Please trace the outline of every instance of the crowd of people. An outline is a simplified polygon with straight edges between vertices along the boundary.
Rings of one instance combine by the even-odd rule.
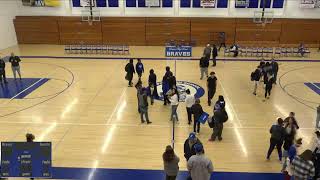
[[[270,146],[267,152],[267,159],[270,160],[272,152],[276,147],[278,153],[279,161],[283,162],[281,171],[285,174],[286,179],[293,177],[297,180],[306,180],[311,177],[317,179],[320,169],[320,131],[316,132],[319,142],[317,148],[313,151],[307,150],[300,154],[299,149],[302,144],[302,138],[297,138],[297,132],[299,128],[294,112],[290,112],[290,116],[284,119],[278,118],[277,122],[270,128]],[[191,94],[190,89],[185,90],[186,96],[185,100],[186,112],[189,126],[193,121],[193,131],[189,136],[184,145],[184,156],[187,162],[187,166],[190,176],[188,179],[201,180],[209,180],[213,170],[213,166],[211,160],[205,156],[205,152],[202,142],[197,138],[197,134],[200,133],[200,120],[205,113],[201,104],[200,99]],[[124,69],[127,71],[126,78],[129,82],[129,87],[132,87],[132,79],[135,72],[138,74],[138,81],[135,86],[137,90],[138,110],[141,116],[141,122],[151,123],[148,116],[148,96],[150,99],[152,105],[155,98],[160,98],[157,89],[157,77],[153,69],[149,70],[148,86],[143,88],[142,84],[141,77],[144,72],[144,66],[139,58],[135,67],[131,58],[129,62]],[[278,63],[273,59],[269,62],[262,60],[257,67],[251,74],[251,79],[254,83],[253,95],[257,95],[257,90],[260,82],[264,82],[264,94],[265,100],[270,98],[273,85],[277,83],[277,77],[279,69]],[[171,105],[170,121],[179,122],[177,110],[180,102],[180,93],[176,84],[176,78],[173,74],[167,65],[162,81],[162,93],[164,105]],[[217,78],[214,72],[207,73],[210,62],[210,58],[212,53],[213,66],[216,66],[216,58],[219,51],[216,46],[208,44],[203,51],[203,56],[199,59],[200,73],[200,81],[206,76],[207,82],[208,106],[211,106],[213,97],[215,96],[217,85]],[[228,114],[225,108],[226,104],[224,98],[221,94],[213,107],[213,115],[207,120],[209,127],[213,129],[209,142],[217,140],[222,141],[223,124],[228,121]],[[163,155],[164,167],[167,180],[175,179],[179,171],[179,165],[180,160],[171,146],[167,146]],[[320,127],[320,106],[319,104],[316,126]]]
[[[255,82],[254,83],[253,95],[257,95],[257,90],[261,80],[262,81],[264,82],[264,88],[265,92],[264,95],[265,99],[264,101],[270,98],[273,85],[273,84],[277,84],[277,75],[279,70],[279,66],[277,62],[273,59],[272,58],[271,62],[265,62],[265,60],[261,60],[260,64],[257,67],[251,74],[251,81]]]

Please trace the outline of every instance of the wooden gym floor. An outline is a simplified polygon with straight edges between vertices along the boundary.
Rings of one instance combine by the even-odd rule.
[[[135,88],[128,88],[124,70],[126,60],[110,60],[50,58],[22,58],[21,69],[24,78],[51,78],[48,82],[36,89],[23,99],[0,99],[0,141],[25,141],[25,133],[33,133],[38,141],[53,141],[53,165],[59,167],[70,167],[144,169],[163,169],[161,156],[167,144],[171,144],[171,136],[172,126],[169,120],[170,107],[159,101],[149,108],[149,115],[152,125],[140,124]],[[270,161],[266,161],[266,154],[269,144],[269,127],[276,122],[277,117],[286,117],[291,110],[295,112],[300,125],[299,136],[303,138],[303,149],[312,147],[314,139],[314,132],[316,112],[315,107],[320,104],[320,96],[303,84],[307,82],[320,83],[319,71],[320,62],[302,62],[307,59],[320,60],[320,54],[314,50],[309,58],[292,58],[288,57],[280,59],[299,60],[290,62],[279,62],[280,66],[278,85],[274,86],[270,100],[262,102],[264,91],[261,83],[258,90],[258,96],[252,96],[253,85],[249,76],[259,62],[237,61],[218,61],[217,67],[210,67],[210,71],[215,71],[218,79],[217,91],[214,102],[218,95],[224,95],[230,119],[225,125],[222,142],[207,142],[213,130],[206,125],[202,125],[199,137],[204,144],[206,155],[212,159],[216,171],[241,172],[280,172],[281,165],[277,160],[275,150]],[[146,72],[141,79],[146,83],[149,69],[154,68],[160,82],[167,65],[176,70],[177,80],[192,82],[206,88],[206,80],[200,80],[198,61],[175,61],[164,60],[143,60]],[[12,51],[21,56],[104,56],[102,55],[64,55],[63,46],[45,45],[20,45],[1,51],[2,56],[6,56]],[[183,143],[193,128],[187,124],[185,107],[184,103],[180,103],[178,110],[180,121],[176,128],[176,152],[181,159],[180,166],[182,170],[186,170],[186,163],[183,156]],[[164,58],[164,47],[131,47],[131,57],[141,57]],[[206,105],[206,93],[201,99],[205,111],[212,113],[212,108]],[[201,57],[202,47],[194,48],[193,57]],[[12,77],[11,64],[7,63],[7,77]],[[114,55],[111,57],[130,57]],[[136,76],[134,82],[138,81]]]

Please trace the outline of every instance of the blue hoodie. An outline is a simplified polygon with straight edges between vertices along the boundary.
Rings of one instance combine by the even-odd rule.
[[[142,63],[140,62],[139,61],[136,65],[136,72],[139,74],[144,72],[144,67]]]

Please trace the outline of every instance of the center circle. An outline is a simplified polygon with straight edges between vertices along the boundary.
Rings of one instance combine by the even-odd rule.
[[[186,90],[188,89],[190,90],[190,94],[196,96],[194,97],[199,98],[203,96],[205,92],[205,91],[201,86],[191,82],[185,81],[177,81],[176,83],[177,89],[179,93],[179,100],[180,102],[184,102],[186,98]],[[162,88],[162,82],[158,82],[157,85],[157,91],[159,95],[160,96],[157,98],[155,99],[163,101],[164,99]]]

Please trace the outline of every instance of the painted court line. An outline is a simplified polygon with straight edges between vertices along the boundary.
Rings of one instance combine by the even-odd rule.
[[[135,57],[94,57],[76,56],[21,56],[21,58],[40,58],[38,59],[44,58],[63,59],[84,59],[91,60],[89,59],[96,60],[127,60],[131,58],[137,59],[138,58],[142,59],[143,60],[180,60],[184,61],[193,60],[199,60],[200,58],[201,57],[195,58],[169,58],[163,57],[163,58]],[[260,59],[241,59],[223,58],[219,58],[216,60],[221,61],[225,61],[244,62],[259,62],[262,60]],[[278,62],[320,62],[320,60],[302,59],[298,60],[280,59],[279,58]]]

